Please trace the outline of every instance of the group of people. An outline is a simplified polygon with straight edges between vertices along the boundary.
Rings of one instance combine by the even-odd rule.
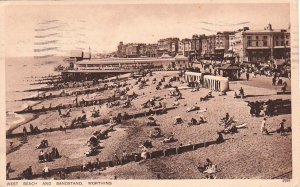
[[[200,97],[200,101],[204,101],[209,100],[207,99],[214,97],[212,95],[212,91],[209,91],[208,94],[207,93],[204,97]]]
[[[36,126],[37,127],[33,127],[33,126],[31,123],[29,129],[30,127],[30,134],[37,134],[41,132],[41,130]],[[23,137],[27,137],[28,133],[27,129],[24,125],[22,132],[23,130]]]
[[[175,134],[172,132],[165,138],[163,138],[165,139],[161,142],[166,143],[174,142],[175,141],[175,137],[174,139]]]
[[[253,116],[259,117],[262,110],[263,109],[262,105],[263,104],[257,101],[255,102],[249,102],[248,104],[250,107],[250,115]]]
[[[199,120],[195,119],[196,118],[191,118],[190,123],[187,124],[190,126],[195,125],[199,125],[206,122],[207,121],[205,117],[201,115],[199,116]]]
[[[48,140],[44,139],[43,139],[40,144],[39,143],[36,147],[37,149],[46,148],[48,147]]]
[[[206,162],[203,166],[199,166],[198,169],[198,170],[204,174],[206,174],[206,178],[209,179],[215,179],[216,177],[215,173],[216,174],[219,170],[220,171],[217,167],[217,165],[213,164],[213,162],[208,158],[207,157]]]
[[[118,165],[125,164],[129,162],[129,155],[124,149],[123,151],[120,159],[115,152],[115,154],[113,154],[112,159],[113,166],[114,165]]]
[[[60,158],[60,155],[57,148],[53,147],[51,151],[52,152],[47,153],[49,152],[44,152],[44,150],[41,150],[38,157],[39,162],[50,162],[54,160],[55,159]]]
[[[250,115],[253,116],[259,117],[261,115],[266,116],[270,116],[270,117],[275,115],[276,108],[276,102],[270,99],[268,101],[264,102],[258,102],[260,101],[252,102],[248,102],[248,106],[250,106]]]
[[[279,127],[276,130],[277,133],[280,133],[281,136],[285,135],[286,132],[285,125],[286,120],[285,119],[281,119],[283,120],[279,123]],[[262,134],[265,135],[263,134],[269,135],[271,133],[267,128],[267,124],[266,122],[267,118],[264,118],[261,124],[261,129],[260,129]]]
[[[96,159],[93,163],[90,161],[87,163],[84,161],[81,166],[81,170],[82,172],[86,171],[90,171],[90,172],[98,170],[100,170],[100,171],[104,169],[101,165],[101,163],[97,157]]]
[[[236,92],[234,92],[234,98],[239,98],[240,97],[242,99],[246,98],[245,97],[245,93],[243,88],[241,87],[239,90],[239,95],[236,94]]]

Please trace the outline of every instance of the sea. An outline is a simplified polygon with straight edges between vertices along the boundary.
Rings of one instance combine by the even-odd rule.
[[[49,61],[45,61],[41,59],[35,59],[32,57],[9,57],[5,59],[5,94],[6,102],[6,129],[8,129],[15,125],[19,124],[25,120],[25,115],[16,114],[15,111],[21,110],[25,108],[29,105],[33,105],[37,101],[20,101],[21,99],[30,97],[34,96],[38,94],[38,92],[24,92],[25,90],[32,89],[45,86],[40,84],[36,85],[29,85],[36,80],[43,76],[53,75],[57,75],[60,73],[53,70],[58,65],[64,63],[62,58],[55,58],[55,60]]]

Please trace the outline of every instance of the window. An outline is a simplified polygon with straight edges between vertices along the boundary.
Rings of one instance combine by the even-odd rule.
[[[259,42],[256,42],[256,46],[259,46]]]
[[[281,46],[284,46],[284,41],[281,41]]]
[[[247,36],[247,39],[251,39],[251,36]]]
[[[263,36],[263,39],[267,39],[268,37],[267,36]]]
[[[281,36],[281,39],[284,39],[284,36]]]
[[[289,45],[289,41],[286,41],[286,45]]]
[[[279,44],[278,40],[277,42],[276,40],[276,46],[280,45]]]
[[[251,46],[251,41],[249,39],[247,43],[248,43],[248,46]]]
[[[263,46],[266,47],[267,45],[267,41],[263,41]]]
[[[260,37],[256,36],[256,40],[260,39],[258,38]]]

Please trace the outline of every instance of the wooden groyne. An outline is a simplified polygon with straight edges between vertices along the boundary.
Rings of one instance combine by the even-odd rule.
[[[124,115],[121,117],[116,117],[120,119],[119,120],[123,121],[132,119],[139,118],[152,115],[160,115],[166,113],[167,111],[175,109],[177,107],[170,107],[163,109],[164,108],[153,110],[147,110],[135,113],[128,114]],[[89,121],[84,121],[80,123],[73,126],[70,126],[66,127],[66,130],[70,130],[74,129],[85,128],[95,126],[102,125],[106,124],[110,122],[110,119],[97,119],[99,120]],[[63,127],[58,127],[56,128],[48,128],[42,129],[37,132],[33,133],[29,132],[28,131],[27,136],[39,134],[49,132],[62,131],[64,130]],[[23,137],[23,133],[17,133],[11,134],[13,133],[7,133],[6,136],[7,139],[12,138],[14,138]]]
[[[207,147],[211,145],[217,144],[217,142],[215,141],[207,141],[205,142],[197,143],[171,148],[149,152],[147,152],[147,158],[145,159],[154,159],[163,157],[167,157],[185,153],[186,152],[194,151],[198,149]],[[128,154],[126,161],[120,159],[120,162],[116,162],[113,160],[104,161],[100,162],[100,168],[104,169],[108,167],[113,167],[128,164],[131,162],[138,162],[142,160],[143,160],[140,153],[130,153],[132,154]],[[74,166],[70,166],[62,168],[55,168],[50,170],[50,175],[48,175],[48,177],[56,174],[60,172],[63,172],[67,174],[73,172],[78,172],[82,171],[82,165],[72,165]],[[42,178],[44,174],[40,173],[35,173],[32,177],[31,179]],[[22,178],[21,176],[9,179],[10,180],[21,180]]]

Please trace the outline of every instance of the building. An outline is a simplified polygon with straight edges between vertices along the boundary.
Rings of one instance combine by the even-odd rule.
[[[274,30],[271,24],[267,24],[269,25],[263,30],[248,30],[243,32],[243,36],[244,44],[243,48],[244,50],[244,60],[249,61],[267,61],[275,59],[290,59],[290,31],[282,29],[280,30]]]
[[[180,40],[179,42],[179,40],[177,41],[172,41],[171,46],[172,46],[171,49],[171,56],[175,56],[178,52],[178,48]]]
[[[174,56],[177,54],[172,53],[172,43],[180,41],[179,40],[179,38],[167,38],[163,39],[160,39],[157,44],[157,57],[159,57],[163,55],[165,53],[169,54],[170,56]],[[176,49],[175,50],[176,52]]]
[[[140,56],[140,44],[132,43],[131,43],[127,45],[126,50],[126,57],[129,58],[135,58]]]
[[[230,36],[232,36],[233,37],[234,33],[234,32],[229,31],[226,31],[222,32],[218,32],[215,38],[215,56],[219,58],[221,58],[228,57],[229,49],[230,43],[229,45]],[[233,41],[233,39],[232,37],[231,44]]]
[[[210,59],[214,58],[215,54],[215,49],[216,35],[208,35],[210,36],[206,36],[202,38],[202,52],[201,54],[204,59]]]
[[[202,39],[206,36],[204,35],[194,35],[192,36],[191,45],[191,59],[193,60],[197,60],[195,59],[199,60],[201,56],[202,50]]]
[[[153,45],[155,46],[150,46],[154,44],[150,44],[148,45],[141,43],[131,43],[125,44],[122,42],[120,42],[117,48],[117,53],[116,51],[117,57],[122,58],[135,58],[143,56],[146,57],[148,52],[148,55],[150,55],[154,56],[155,51],[156,50],[151,48],[156,46],[156,44]]]
[[[229,42],[229,52],[233,51],[232,52],[234,57],[235,57],[235,61],[240,63],[244,61],[244,42],[243,35],[244,31],[249,30],[249,27],[245,27],[242,29],[240,29],[233,34],[235,35],[230,35]]]
[[[191,49],[191,39],[184,38],[186,39],[182,39],[183,47],[183,55],[186,57],[190,57]]]
[[[179,54],[183,55],[184,53],[184,46],[183,42],[179,40],[178,43],[178,54]]]
[[[147,44],[146,47],[146,52],[145,56],[150,57],[156,57],[157,55],[157,44]]]
[[[117,46],[117,56],[120,57],[124,57],[125,56],[125,52],[124,54],[123,51],[124,46],[122,41],[118,43],[120,44]]]

